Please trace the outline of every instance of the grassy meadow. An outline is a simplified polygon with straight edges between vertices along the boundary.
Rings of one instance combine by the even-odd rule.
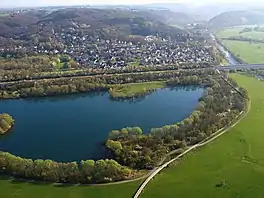
[[[260,64],[264,63],[264,43],[252,44],[247,42],[241,41],[237,41],[223,40],[222,42],[228,50],[229,50],[241,58],[246,62],[252,64],[257,63],[255,64]]]
[[[244,28],[245,27],[236,27],[232,28],[229,28],[222,30],[217,33],[217,36],[220,38],[227,38],[233,36],[241,36],[247,38],[253,39],[264,40],[264,32],[260,32],[256,31],[240,33]]]
[[[117,85],[113,86],[110,90],[110,95],[114,98],[128,98],[137,96],[145,93],[149,90],[152,90],[165,87],[166,86],[164,81],[150,81],[152,82],[134,83],[122,85]]]
[[[57,186],[41,184],[33,184],[2,179],[0,179],[0,197],[3,198],[88,198],[131,198],[133,194],[136,190],[140,183],[140,181],[131,183],[110,185],[104,186]]]
[[[142,198],[172,198],[176,197],[215,198],[247,198],[251,197],[258,198],[263,197],[264,193],[264,146],[263,142],[264,136],[263,126],[264,104],[264,92],[259,90],[264,90],[264,82],[258,80],[253,78],[237,74],[230,75],[243,87],[245,87],[248,91],[252,102],[251,109],[247,116],[226,134],[208,145],[197,150],[185,156],[183,160],[177,164],[161,172],[148,186],[144,191]]]
[[[226,47],[229,51],[233,52],[233,53],[241,58],[246,62],[252,64],[257,63],[255,64],[260,64],[264,63],[264,32],[256,32],[256,31],[240,33],[240,31],[244,29],[244,27],[233,27],[235,28],[230,28],[219,31],[216,35],[218,38],[223,39],[222,42]],[[245,41],[229,40],[225,40],[222,38],[228,38],[233,36],[241,36],[245,38],[260,40],[263,40],[263,43],[253,43]]]

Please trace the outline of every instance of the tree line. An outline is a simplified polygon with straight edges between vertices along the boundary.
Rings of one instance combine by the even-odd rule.
[[[61,163],[50,160],[45,160],[37,159],[39,160],[26,159],[12,155],[12,154],[4,152],[0,152],[0,174],[6,174],[11,175],[18,178],[25,178],[31,180],[36,180],[52,182],[69,183],[81,183],[85,184],[94,183],[102,183],[118,181],[127,179],[133,176],[137,172],[132,170],[127,167],[122,166],[112,159],[98,160],[99,161],[89,160],[83,160],[78,164],[77,162]]]
[[[208,63],[200,63],[196,64],[184,63],[177,65],[169,65],[141,66],[131,66],[111,68],[90,67],[88,66],[86,67],[79,65],[71,59],[70,61],[64,62],[59,58],[64,56],[50,56],[40,55],[38,56],[32,56],[20,58],[4,58],[0,58],[0,82],[8,82],[24,80],[34,80],[56,78],[65,77],[88,76],[103,74],[131,73],[141,72],[156,71],[176,70],[181,69],[194,69],[209,68],[212,66]],[[67,63],[67,67],[65,67],[65,63]]]
[[[96,76],[87,76],[75,78],[68,78],[46,79],[35,81],[32,80],[15,82],[4,83],[0,83],[0,98],[4,99],[7,98],[33,97],[42,96],[50,96],[67,94],[76,93],[82,93],[90,91],[100,91],[107,90],[113,85],[119,84],[134,83],[174,79],[179,84],[190,84],[200,83],[202,77],[215,74],[215,70],[211,69],[205,69],[197,70],[191,69],[189,70],[178,70],[158,72],[129,73],[123,74],[100,75]],[[192,82],[190,81],[195,80]]]

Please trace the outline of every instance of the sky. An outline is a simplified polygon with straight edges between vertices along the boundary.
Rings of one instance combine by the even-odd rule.
[[[92,5],[97,4],[95,5],[110,4],[126,5],[129,4],[140,4],[161,3],[189,3],[203,3],[225,2],[232,3],[232,2],[236,3],[241,2],[250,2],[251,0],[0,0],[0,8],[13,7],[35,6],[45,6],[66,5]],[[253,0],[255,2],[263,2],[263,0]]]

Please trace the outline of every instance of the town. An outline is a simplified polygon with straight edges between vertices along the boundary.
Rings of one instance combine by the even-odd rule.
[[[71,34],[59,33],[61,34],[55,33],[55,37],[63,42],[63,49],[45,45],[37,45],[28,47],[24,46],[20,46],[13,48],[1,48],[2,53],[11,52],[19,52],[37,54],[47,54],[51,55],[58,54],[66,54],[83,66],[92,67],[99,67],[103,68],[114,67],[121,67],[133,65],[157,65],[189,63],[196,63],[211,62],[215,61],[212,52],[212,46],[199,43],[200,42],[186,43],[178,42],[174,40],[166,40],[166,39],[154,36],[146,36],[143,41],[137,41],[135,42],[119,40],[120,39],[107,40],[98,38],[95,41],[87,36],[76,36]]]

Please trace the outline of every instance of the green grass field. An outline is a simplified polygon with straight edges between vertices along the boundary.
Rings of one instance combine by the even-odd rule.
[[[264,146],[263,142],[264,136],[263,126],[264,104],[264,92],[260,91],[264,89],[264,83],[253,78],[237,74],[232,74],[232,76],[240,85],[248,90],[252,103],[251,110],[245,118],[226,134],[213,142],[197,151],[189,154],[177,165],[167,169],[159,174],[149,185],[145,190],[142,197],[154,198],[172,198],[176,197],[191,198],[239,198],[257,198],[264,197]]]
[[[237,55],[238,55],[245,61],[252,64],[257,63],[259,64],[264,63],[264,43],[255,44],[251,44],[247,42],[239,41],[235,41],[223,40],[222,42],[226,47],[227,49]]]
[[[146,91],[147,90],[152,89],[156,89],[165,87],[165,82],[163,81],[152,81],[152,82],[134,83],[123,85],[121,85],[113,86],[112,91],[110,91],[110,94],[114,97],[132,97],[137,95],[140,93],[145,93]]]
[[[230,51],[239,56],[246,62],[249,63],[264,63],[264,43],[256,43],[258,44],[243,41],[227,40],[222,40],[223,43],[229,50]],[[264,42],[264,32],[254,32],[256,31],[251,32],[247,32],[239,34],[239,32],[244,28],[242,27],[237,27],[233,28],[229,28],[218,32],[216,35],[219,38],[228,38],[232,36],[241,36],[252,39],[263,40]]]
[[[3,198],[131,198],[134,193],[141,182],[136,182],[123,184],[119,184],[106,186],[92,186],[84,187],[86,186],[78,187],[74,186],[70,187],[57,187],[50,185],[31,184],[22,182],[14,182],[7,180],[2,179],[0,182],[0,197]]]
[[[233,28],[224,29],[224,30],[218,32],[216,35],[220,38],[227,38],[233,36],[242,36],[246,38],[261,40],[264,40],[264,32],[260,32],[254,31],[250,32],[246,32],[239,34],[240,31],[244,29],[244,27],[235,27]]]

